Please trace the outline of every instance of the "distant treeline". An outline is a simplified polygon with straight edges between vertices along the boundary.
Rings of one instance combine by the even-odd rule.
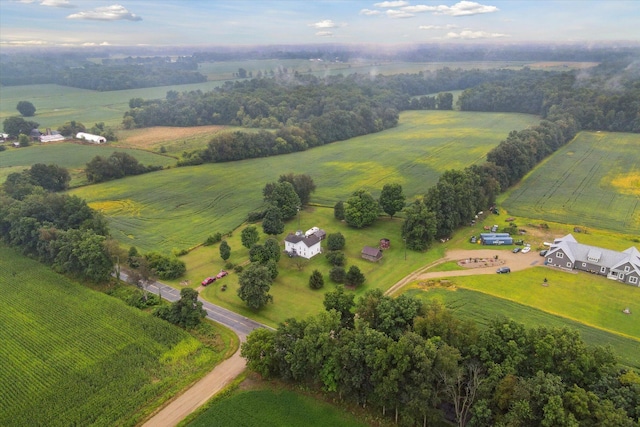
[[[0,84],[7,86],[38,84],[56,84],[78,88],[102,91],[123,90],[130,89],[206,82],[207,78],[197,71],[197,64],[189,59],[184,59],[173,62],[167,58],[141,58],[105,59],[101,65],[80,58],[61,56],[10,56],[2,55],[0,59]]]

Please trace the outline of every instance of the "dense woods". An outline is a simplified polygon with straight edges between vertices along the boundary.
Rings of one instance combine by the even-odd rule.
[[[339,399],[378,409],[383,416],[391,416],[401,425],[430,425],[443,417],[461,426],[513,425],[526,426],[634,426],[640,415],[640,378],[637,373],[616,367],[616,358],[609,348],[586,346],[576,331],[563,328],[532,328],[498,317],[481,331],[473,322],[461,322],[439,303],[424,304],[408,296],[391,298],[376,290],[367,292],[356,302],[339,289],[328,293],[324,304],[327,311],[303,320],[288,319],[274,331],[259,329],[251,333],[242,348],[242,354],[248,361],[248,367],[267,378],[279,378],[323,390]]]

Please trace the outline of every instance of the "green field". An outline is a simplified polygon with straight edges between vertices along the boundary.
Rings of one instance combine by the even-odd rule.
[[[517,187],[512,190],[503,202],[503,206],[513,215],[536,218],[590,228],[600,228],[633,235],[640,235],[640,135],[627,133],[581,132],[575,139],[533,170]]]
[[[346,200],[353,191],[362,188],[370,190],[376,197],[385,183],[400,182],[409,198],[425,192],[445,170],[464,167],[484,161],[486,153],[495,146],[513,129],[521,129],[538,122],[538,118],[530,115],[490,113],[464,113],[444,111],[403,112],[398,127],[382,132],[331,144],[303,152],[280,156],[226,163],[177,168],[74,190],[73,194],[85,199],[95,208],[104,212],[109,220],[113,235],[127,246],[134,245],[147,251],[153,249],[167,252],[175,248],[187,248],[199,244],[209,235],[219,232],[225,233],[234,229],[244,221],[248,212],[259,207],[262,202],[262,189],[267,182],[275,181],[280,174],[291,172],[309,174],[318,186],[311,202],[332,206],[339,200]]]
[[[258,427],[296,426],[317,427],[331,426],[336,427],[363,427],[367,425],[361,422],[353,415],[344,410],[304,395],[285,390],[263,389],[238,392],[229,397],[217,401],[206,411],[189,424],[190,427],[212,427],[216,426],[225,427],[229,426]]]
[[[148,151],[118,148],[107,145],[89,145],[69,143],[54,143],[56,144],[37,145],[16,149],[10,149],[0,152],[0,183],[2,183],[10,173],[27,169],[32,165],[38,163],[55,164],[69,169],[73,176],[71,184],[73,186],[86,180],[82,171],[87,163],[94,157],[99,155],[105,157],[110,156],[114,151],[125,152],[135,157],[141,163],[145,165],[158,165],[166,167],[177,164],[175,158],[152,153]]]
[[[370,289],[385,290],[401,278],[429,262],[442,256],[442,245],[436,245],[433,250],[423,253],[407,251],[405,261],[403,244],[400,234],[401,220],[382,218],[370,227],[358,230],[334,219],[332,208],[306,208],[301,214],[300,222],[303,231],[317,225],[328,233],[340,232],[345,236],[346,244],[344,251],[348,259],[348,265],[357,265],[366,277],[366,283],[356,291],[357,296]],[[233,273],[203,290],[202,295],[208,300],[234,311],[274,327],[288,318],[304,318],[324,309],[322,303],[325,293],[334,289],[334,285],[329,279],[330,265],[323,254],[315,256],[300,269],[296,264],[296,260],[283,256],[279,263],[279,273],[270,290],[274,300],[273,304],[268,304],[257,312],[249,309],[237,296],[238,282],[238,275]],[[166,281],[178,287],[183,280],[190,280],[189,286],[196,287],[206,277],[216,273],[225,266],[219,255],[219,245],[201,247],[180,258],[187,263],[187,271],[184,277],[174,281]],[[362,246],[377,246],[382,237],[390,239],[391,245],[380,262],[372,263],[361,258]],[[239,265],[248,259],[248,250],[241,246],[241,233],[238,229],[228,241],[232,251],[230,261]],[[325,287],[320,290],[311,290],[308,285],[309,277],[315,268],[324,275]],[[294,231],[298,226],[294,219],[285,227],[285,233]],[[267,236],[262,235],[259,244],[263,243]],[[227,285],[226,291],[221,290],[222,283]],[[283,234],[277,237],[281,241],[287,234]]]
[[[636,368],[640,368],[640,353],[638,349],[640,345],[638,340],[628,338],[596,328],[590,327],[576,321],[548,313],[542,310],[480,292],[461,288],[448,288],[436,287],[425,290],[413,287],[406,290],[407,295],[413,296],[425,301],[435,300],[439,301],[452,310],[457,318],[467,320],[473,320],[482,328],[498,316],[503,316],[530,327],[568,327],[579,331],[584,341],[589,345],[612,345],[622,364]]]
[[[0,244],[0,293],[2,297],[0,322],[0,426],[134,425],[144,419],[151,411],[209,370],[221,359],[222,354],[207,347],[182,330],[129,306],[118,300],[80,285],[25,257]]]

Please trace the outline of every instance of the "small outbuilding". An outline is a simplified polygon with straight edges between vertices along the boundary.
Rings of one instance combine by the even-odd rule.
[[[369,246],[365,246],[361,252],[361,256],[365,259],[370,261],[375,262],[379,261],[382,257],[383,255],[382,251],[377,248],[374,248]]]
[[[76,139],[84,140],[88,142],[99,144],[106,143],[107,141],[105,137],[88,133],[82,132],[78,132],[76,135]]]

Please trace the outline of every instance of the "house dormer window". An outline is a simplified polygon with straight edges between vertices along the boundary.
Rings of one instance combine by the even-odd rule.
[[[565,255],[561,252],[557,252],[559,253],[556,253],[556,257],[559,258],[563,258],[564,256]]]
[[[625,266],[624,269],[624,271],[628,273],[630,271],[630,267],[629,266]]]

